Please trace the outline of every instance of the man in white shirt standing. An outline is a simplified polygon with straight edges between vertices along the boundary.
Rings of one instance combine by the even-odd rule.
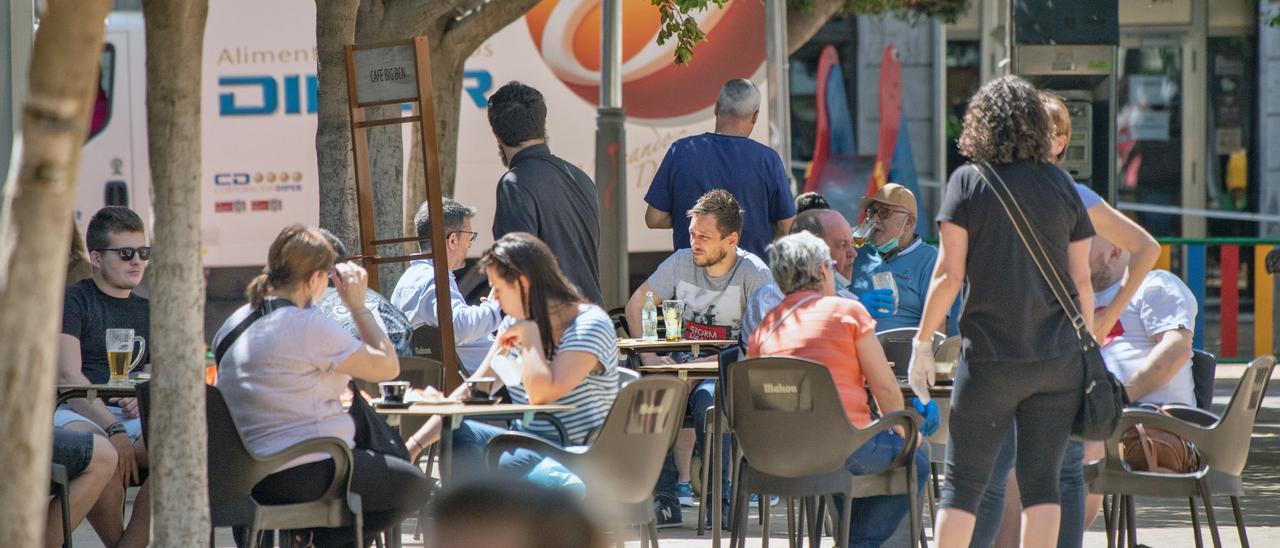
[[[497,301],[489,300],[477,305],[468,304],[459,289],[452,271],[463,267],[469,250],[478,233],[472,230],[472,220],[477,210],[445,197],[443,204],[444,229],[446,240],[446,258],[450,272],[449,285],[456,350],[462,367],[469,373],[475,371],[483,360],[494,340],[492,335],[501,320],[501,312]],[[422,325],[438,326],[435,273],[432,259],[413,260],[398,282],[391,296],[391,302],[406,315],[415,329]],[[431,222],[426,201],[418,209],[414,219],[416,231],[419,237],[429,238]],[[429,246],[424,242],[421,249],[429,250]]]

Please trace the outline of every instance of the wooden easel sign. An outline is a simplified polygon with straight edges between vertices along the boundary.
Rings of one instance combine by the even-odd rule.
[[[442,208],[443,197],[440,180],[430,60],[425,36],[407,40],[367,45],[349,45],[345,47],[348,88],[348,98],[357,194],[357,210],[360,228],[360,255],[354,257],[369,269],[369,287],[380,288],[377,265],[433,258],[437,295],[437,315],[443,353],[440,357],[445,366],[444,391],[448,392],[456,383],[458,366],[453,332],[449,284],[443,282],[449,276]],[[368,127],[409,123],[418,122],[426,170],[426,192],[431,223],[430,251],[385,257],[378,254],[378,246],[422,242],[423,238],[415,236],[385,239],[376,239],[367,135]],[[413,104],[413,115],[367,120],[365,108],[405,103]]]

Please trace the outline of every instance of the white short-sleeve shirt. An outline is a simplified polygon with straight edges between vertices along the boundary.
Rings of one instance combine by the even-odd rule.
[[[1143,368],[1157,343],[1156,335],[1174,329],[1194,329],[1197,311],[1197,303],[1189,288],[1171,272],[1153,269],[1147,276],[1123,312],[1116,326],[1103,342],[1102,352],[1108,367],[1122,382],[1126,382]],[[1158,404],[1195,404],[1193,376],[1189,360],[1165,386],[1144,396],[1140,401]],[[1117,283],[1096,295],[1096,306],[1105,307],[1115,298],[1121,284]]]

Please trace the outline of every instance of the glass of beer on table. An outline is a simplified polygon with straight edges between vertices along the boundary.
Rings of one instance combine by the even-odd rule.
[[[679,300],[669,299],[663,301],[663,307],[666,338],[667,341],[679,341],[683,339],[682,315],[684,306],[683,302]]]
[[[134,336],[134,329],[120,328],[111,328],[106,330],[106,346],[110,377],[109,384],[123,384],[127,382],[129,373],[139,365],[145,352],[145,340],[140,336]],[[136,341],[139,346],[138,353],[134,356],[133,347]]]

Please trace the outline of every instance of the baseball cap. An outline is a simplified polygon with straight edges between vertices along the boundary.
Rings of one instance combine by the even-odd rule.
[[[905,187],[895,183],[888,183],[881,188],[877,193],[872,196],[862,198],[859,203],[859,207],[865,209],[873,202],[877,202],[895,206],[902,208],[914,215],[918,213],[916,199],[912,192]]]

